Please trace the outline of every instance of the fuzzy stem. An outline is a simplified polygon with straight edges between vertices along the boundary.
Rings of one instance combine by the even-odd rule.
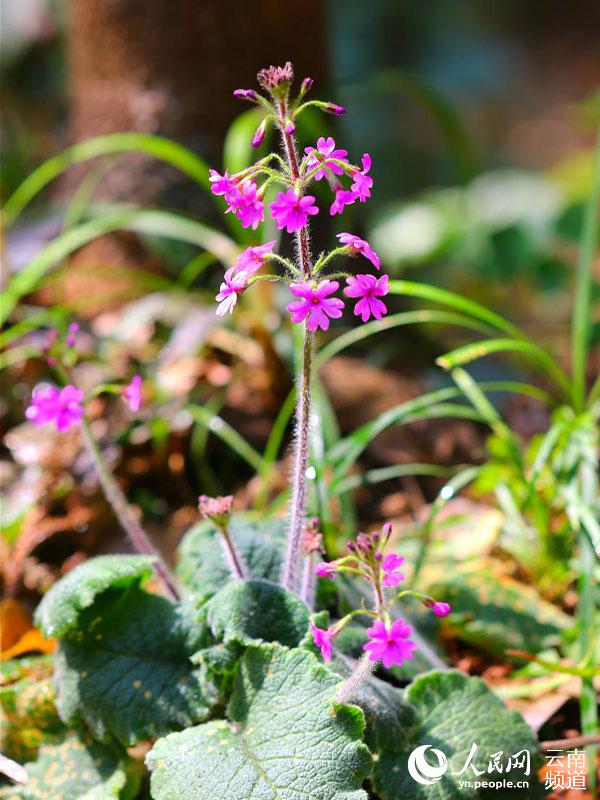
[[[87,420],[83,419],[81,425],[81,429],[83,440],[93,461],[101,485],[103,489],[107,500],[128,537],[135,550],[141,554],[154,556],[157,560],[152,567],[172,599],[178,600],[179,596],[174,577],[150,541],[147,535],[132,512],[127,500],[107,466],[93,436]]]
[[[248,575],[242,558],[238,552],[226,526],[218,527],[220,535],[221,542],[224,554],[230,570],[231,574],[234,579],[245,579]]]
[[[311,611],[312,611],[314,607],[316,586],[316,579],[314,561],[311,552],[305,555],[302,577],[302,581],[300,595],[301,599],[305,602]]]
[[[313,336],[304,323],[302,350],[297,383],[297,393],[295,417],[297,433],[294,444],[290,524],[286,552],[281,575],[281,585],[289,590],[294,590],[296,586],[300,554],[300,543],[305,520],[306,494],[306,473],[308,458],[311,406],[312,363],[313,359]],[[300,178],[296,145],[293,136],[285,131],[284,122],[287,116],[286,102],[279,105],[282,141],[287,160],[292,181],[298,182]],[[305,281],[312,277],[312,271],[308,229],[308,224],[296,231],[297,257],[300,271]]]
[[[335,697],[335,703],[343,703],[350,699],[357,688],[363,681],[372,675],[377,663],[370,660],[369,655],[365,652],[358,661],[355,669],[338,691]]]
[[[290,524],[285,558],[282,571],[281,582],[284,588],[295,590],[301,547],[301,539],[305,521],[306,493],[306,474],[308,462],[311,404],[311,390],[313,343],[312,335],[305,326],[303,334],[302,363],[297,388],[297,399],[295,415],[296,423],[296,437],[294,445],[291,506],[290,507]]]

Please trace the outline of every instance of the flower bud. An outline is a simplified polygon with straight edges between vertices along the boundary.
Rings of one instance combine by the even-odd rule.
[[[305,96],[311,89],[314,84],[313,78],[307,77],[303,79],[300,89],[299,95],[299,99]]]
[[[226,522],[231,513],[233,506],[233,496],[220,496],[212,498],[205,495],[199,497],[198,509],[203,519],[209,519],[218,526],[223,526]]]
[[[253,148],[259,147],[262,143],[264,139],[267,125],[267,118],[265,117],[259,125],[256,131],[252,140],[251,144]]]
[[[253,102],[257,102],[257,94],[254,90],[250,89],[242,89],[238,88],[233,91],[233,96],[239,99],[247,100]]]
[[[274,99],[280,102],[285,102],[288,96],[290,87],[293,81],[294,76],[292,63],[288,61],[283,67],[271,66],[267,68],[260,70],[257,75],[257,79],[260,86],[271,94]]]
[[[291,120],[287,119],[284,122],[284,130],[286,134],[291,135],[295,132],[296,128],[295,124],[294,124]]]
[[[345,114],[345,107],[337,104],[332,103],[328,103],[324,106],[324,110],[328,113],[333,114],[337,116],[341,116]]]

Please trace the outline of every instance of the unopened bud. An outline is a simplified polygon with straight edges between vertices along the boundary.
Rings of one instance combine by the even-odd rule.
[[[291,120],[287,119],[284,122],[284,130],[286,134],[291,135],[295,132],[296,128],[295,124],[294,124]]]
[[[266,90],[277,100],[281,102],[287,100],[289,90],[294,78],[292,64],[288,61],[283,67],[271,66],[267,68],[260,70],[257,75],[258,82],[262,88]]]
[[[299,94],[300,99],[309,92],[314,84],[313,78],[306,77],[302,82]]]
[[[251,143],[253,148],[259,147],[262,143],[264,139],[267,125],[267,118],[265,117],[260,124],[257,129],[255,133]]]
[[[254,90],[250,89],[244,89],[238,88],[233,91],[233,96],[237,98],[255,102],[257,101],[257,94]]]
[[[204,519],[209,519],[214,522],[217,526],[221,526],[225,524],[232,511],[234,496],[219,496],[214,498],[203,495],[199,497],[198,509],[201,515]]]
[[[340,105],[331,103],[327,103],[324,107],[324,110],[328,113],[333,114],[337,116],[341,116],[345,114],[345,107]]]

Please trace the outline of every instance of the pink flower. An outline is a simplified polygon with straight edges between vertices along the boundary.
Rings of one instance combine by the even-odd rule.
[[[444,617],[451,613],[451,608],[450,604],[441,601],[437,601],[433,603],[432,609],[435,615],[439,617]]]
[[[385,587],[392,588],[398,586],[404,578],[404,574],[399,571],[400,566],[403,564],[405,559],[395,554],[389,554],[383,558],[382,569],[384,576],[381,584]]]
[[[25,416],[39,426],[54,422],[57,430],[61,431],[67,429],[72,425],[79,425],[83,416],[83,392],[72,385],[67,385],[60,390],[53,386],[44,386],[34,390],[30,406],[26,409]]]
[[[260,269],[266,261],[268,256],[272,254],[273,249],[276,242],[273,240],[262,245],[248,247],[241,253],[236,262],[236,268],[241,271],[245,271],[249,277]]]
[[[75,345],[75,336],[79,330],[80,327],[78,323],[71,323],[68,327],[68,332],[66,337],[65,342],[67,346],[72,347]]]
[[[346,232],[342,232],[336,236],[344,246],[345,245],[349,247],[354,254],[360,254],[367,258],[378,270],[380,267],[380,259],[368,243],[364,240],[352,234]]]
[[[362,160],[363,170],[359,171],[354,174],[354,181],[351,186],[351,190],[356,195],[362,204],[371,196],[371,189],[373,185],[373,179],[367,175],[371,167],[371,158],[369,154],[364,154]]]
[[[230,193],[236,190],[236,183],[231,179],[227,169],[223,175],[221,175],[215,169],[209,169],[209,178],[211,185],[211,192],[218,196],[224,195],[226,196]]]
[[[291,188],[287,192],[279,192],[276,200],[270,205],[271,214],[277,225],[278,229],[286,228],[288,233],[296,231],[303,227],[306,223],[309,215],[314,215],[318,213],[319,209],[314,203],[315,197],[310,195],[300,196]]]
[[[132,412],[136,412],[140,410],[142,403],[142,394],[141,390],[142,384],[142,377],[139,375],[135,375],[128,386],[123,391],[123,395]]]
[[[321,136],[317,142],[317,148],[311,147],[306,147],[305,152],[308,156],[306,163],[307,170],[311,171],[316,168],[319,167],[314,176],[315,180],[319,181],[328,175],[328,171],[332,174],[341,176],[344,172],[344,168],[339,164],[332,160],[333,159],[346,162],[347,151],[343,149],[337,149],[335,141],[332,137],[325,138]]]
[[[361,274],[346,279],[348,285],[344,290],[345,296],[353,298],[360,298],[354,307],[354,314],[361,316],[364,323],[372,316],[379,321],[387,312],[386,304],[378,298],[388,294],[389,290],[388,281],[388,275],[384,274],[379,278],[369,274]]]
[[[402,619],[398,619],[388,627],[379,619],[366,631],[370,638],[363,647],[364,651],[369,653],[370,661],[382,660],[385,667],[389,668],[394,664],[400,665],[406,660],[412,659],[416,644],[408,638],[412,632],[412,627],[406,624]]]
[[[290,291],[301,300],[294,301],[287,306],[287,310],[291,313],[292,322],[297,323],[308,318],[307,323],[308,330],[315,332],[319,327],[326,331],[329,327],[329,318],[338,318],[342,316],[343,301],[337,298],[330,298],[329,295],[333,294],[339,287],[338,282],[325,279],[315,286],[308,283],[291,284]]]
[[[343,213],[345,206],[355,203],[356,195],[351,191],[346,190],[342,188],[337,188],[335,194],[335,198],[330,208],[330,215],[332,216]]]
[[[253,181],[249,180],[235,187],[232,191],[227,193],[226,199],[229,204],[226,213],[233,211],[241,222],[244,228],[251,227],[254,231],[258,226],[259,222],[264,221],[264,205],[258,193],[257,184]]]
[[[335,563],[331,562],[320,562],[315,569],[316,575],[319,577],[332,579],[334,575],[337,571],[337,567]]]
[[[310,629],[312,634],[315,645],[320,648],[322,657],[326,661],[330,661],[332,657],[332,641],[335,634],[335,630],[324,630],[317,627],[311,622],[309,622]]]
[[[237,302],[237,295],[244,291],[247,287],[247,280],[248,276],[245,271],[236,272],[236,266],[229,268],[225,273],[223,282],[221,283],[219,292],[215,298],[220,303],[216,311],[217,315],[223,316],[227,313],[232,313],[233,309]]]

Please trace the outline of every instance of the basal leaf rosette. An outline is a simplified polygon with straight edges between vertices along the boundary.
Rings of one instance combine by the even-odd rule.
[[[364,720],[362,712],[354,706],[333,706],[333,698],[342,681],[321,665],[311,653],[300,649],[288,650],[276,644],[249,647],[240,662],[228,711],[228,720],[213,721],[160,739],[145,759],[151,771],[151,790],[154,800],[302,800],[312,797],[321,800],[367,800],[367,794],[361,787],[371,768],[370,752],[362,742]]]

